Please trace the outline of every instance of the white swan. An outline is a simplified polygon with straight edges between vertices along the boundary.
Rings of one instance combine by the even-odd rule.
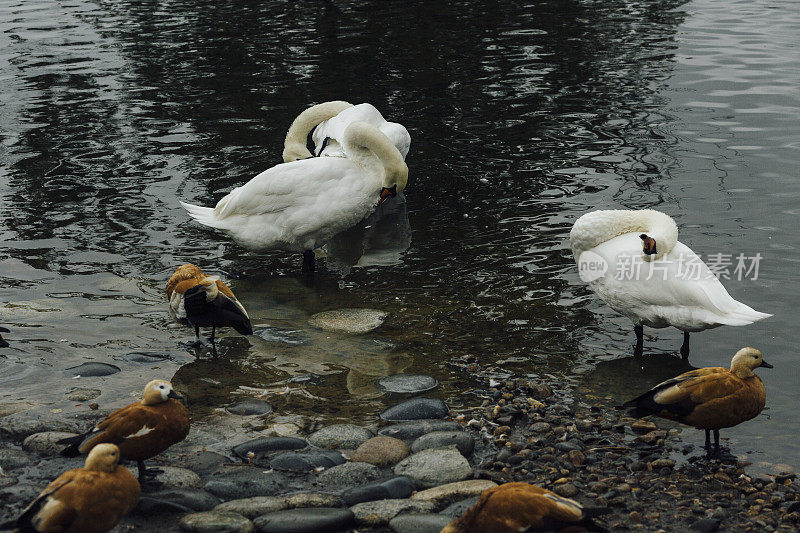
[[[689,349],[689,333],[725,325],[742,326],[769,317],[732,298],[706,265],[689,247],[678,241],[678,227],[670,216],[654,210],[601,210],[585,214],[576,221],[570,233],[571,248],[582,278],[612,309],[634,321],[637,340],[637,353],[641,353],[643,340],[643,325],[656,328],[672,326],[684,331],[684,342],[680,352],[687,357]]]
[[[347,157],[341,144],[347,127],[354,122],[365,122],[377,128],[388,137],[405,159],[410,148],[411,138],[406,128],[400,124],[386,121],[379,111],[372,104],[365,103],[354,105],[341,101],[332,101],[310,107],[301,113],[293,122],[287,134],[283,157],[286,162],[313,156],[334,157]],[[307,136],[313,130],[312,139],[315,146],[314,154],[310,153],[306,147]]]
[[[407,183],[408,169],[399,152],[385,135],[369,124],[358,122],[349,125],[342,139],[347,158],[311,158],[277,165],[261,173],[220,200],[214,208],[202,207],[180,202],[193,218],[202,224],[225,231],[244,246],[255,249],[278,248],[304,252],[304,270],[313,271],[313,250],[338,233],[356,224],[373,211],[385,199],[402,191]]]

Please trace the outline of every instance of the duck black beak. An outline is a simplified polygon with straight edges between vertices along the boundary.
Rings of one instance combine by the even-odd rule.
[[[392,188],[383,187],[381,190],[379,200],[377,205],[381,205],[387,198],[391,197],[395,197],[397,194],[397,187],[395,184]]]
[[[172,399],[182,400],[183,398],[182,396],[177,393],[173,390],[172,389],[168,395],[168,398],[174,398]]]
[[[774,368],[773,366],[762,359],[762,361],[759,367],[762,367],[770,369]]]

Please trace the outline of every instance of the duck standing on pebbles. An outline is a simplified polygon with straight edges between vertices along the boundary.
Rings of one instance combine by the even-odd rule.
[[[241,335],[251,335],[253,331],[249,317],[245,309],[232,292],[217,276],[205,276],[199,268],[192,264],[184,264],[177,269],[167,283],[166,292],[169,303],[170,316],[179,323],[194,327],[196,335],[195,345],[203,345],[199,332],[200,327],[212,327],[210,341],[213,345],[216,327],[232,327]]]
[[[606,531],[591,521],[591,517],[603,514],[609,510],[602,508],[584,508],[576,501],[562,497],[550,491],[537,486],[521,482],[511,482],[485,490],[475,505],[466,511],[462,517],[458,518],[442,529],[441,533],[517,533],[521,531],[558,529],[571,526],[581,526],[591,531]]]
[[[121,452],[115,444],[106,443],[97,445],[89,452],[84,467],[65,472],[47,486],[33,502],[25,509],[17,520],[0,525],[0,529],[13,529],[19,532],[101,533],[110,530],[139,503],[140,485],[128,469],[118,464]]]
[[[157,470],[146,471],[143,461],[157,455],[173,445],[185,439],[189,432],[190,424],[188,409],[178,400],[183,398],[175,392],[168,381],[154,380],[147,384],[141,400],[113,412],[88,433],[61,440],[57,443],[70,445],[61,453],[69,458],[88,452],[101,443],[111,442],[118,446],[123,460],[136,460],[140,481],[159,473]]]
[[[763,382],[753,371],[757,367],[774,368],[763,360],[761,352],[755,348],[746,347],[739,350],[732,359],[730,369],[722,367],[709,367],[693,370],[661,383],[645,393],[621,406],[631,409],[631,415],[637,418],[652,415],[686,424],[705,431],[705,447],[711,455],[710,433],[713,429],[715,443],[714,454],[719,456],[719,429],[735,426],[757,416],[765,406],[766,394]]]

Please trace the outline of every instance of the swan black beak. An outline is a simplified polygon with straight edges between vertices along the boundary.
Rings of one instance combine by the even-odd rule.
[[[397,194],[397,187],[395,184],[392,188],[383,187],[381,190],[379,200],[377,205],[381,205],[387,198],[391,197],[395,197]]]
[[[770,364],[762,360],[761,364],[758,366],[770,369],[774,368],[773,365]]]

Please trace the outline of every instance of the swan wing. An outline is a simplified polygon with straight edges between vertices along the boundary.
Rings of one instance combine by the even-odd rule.
[[[315,155],[343,157],[344,153],[341,146],[345,131],[349,125],[355,122],[365,122],[377,128],[387,136],[405,158],[410,148],[411,138],[406,128],[398,123],[386,121],[380,112],[373,106],[367,103],[363,103],[351,107],[344,110],[334,117],[320,123],[312,133],[312,139],[315,145]]]

